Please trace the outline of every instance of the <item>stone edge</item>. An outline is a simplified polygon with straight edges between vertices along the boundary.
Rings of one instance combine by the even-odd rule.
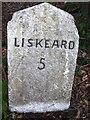
[[[56,102],[48,103],[34,103],[36,102],[29,104],[25,105],[21,106],[23,105],[19,106],[16,106],[12,105],[14,106],[9,106],[10,110],[13,112],[25,113],[32,112],[36,113],[37,112],[44,112],[57,111],[62,111],[68,109],[70,106],[70,102],[68,103],[54,103]]]

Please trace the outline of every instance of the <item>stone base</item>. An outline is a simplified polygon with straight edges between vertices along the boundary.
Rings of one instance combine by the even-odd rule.
[[[43,112],[56,111],[61,111],[69,108],[70,104],[71,103],[54,103],[56,102],[50,103],[40,103],[32,102],[34,103],[19,106],[9,106],[11,111],[13,112],[16,111],[20,113],[32,112],[36,113],[37,112]]]

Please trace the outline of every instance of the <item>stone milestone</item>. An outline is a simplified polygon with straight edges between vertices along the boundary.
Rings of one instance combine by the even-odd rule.
[[[43,3],[38,5],[15,12],[13,16],[11,21],[8,22],[7,30],[8,48],[8,69],[9,91],[8,90],[9,97],[9,107],[11,111],[22,112],[38,112],[55,111],[64,110],[69,108],[73,82],[76,64],[77,54],[78,53],[79,37],[77,29],[75,25],[73,16],[66,12],[48,3]]]

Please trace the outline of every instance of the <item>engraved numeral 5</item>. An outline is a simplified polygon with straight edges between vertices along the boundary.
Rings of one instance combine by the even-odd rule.
[[[43,66],[41,67],[38,66],[38,69],[41,70],[45,68],[45,63],[44,62],[45,58],[41,58],[40,60],[40,64]]]

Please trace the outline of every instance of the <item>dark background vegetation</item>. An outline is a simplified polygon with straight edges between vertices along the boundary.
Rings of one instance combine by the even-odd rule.
[[[80,37],[80,42],[78,56],[76,69],[73,87],[71,100],[71,104],[69,109],[64,111],[53,112],[39,113],[33,114],[35,113],[26,113],[28,114],[22,113],[24,114],[17,113],[13,113],[9,111],[8,104],[8,77],[7,63],[7,22],[11,19],[14,12],[25,8],[30,7],[34,5],[40,4],[39,2],[35,3],[36,2],[31,3],[25,2],[20,2],[15,3],[15,2],[10,3],[12,2],[4,3],[3,1],[2,6],[2,14],[3,12],[2,21],[2,65],[3,63],[2,72],[2,85],[3,99],[2,104],[3,102],[2,120],[77,120],[75,119],[84,120],[88,120],[90,119],[89,106],[90,95],[89,93],[90,85],[89,80],[90,82],[90,3],[67,3],[59,2],[51,3],[51,4],[68,12],[73,15],[75,19],[75,23],[78,29]]]

